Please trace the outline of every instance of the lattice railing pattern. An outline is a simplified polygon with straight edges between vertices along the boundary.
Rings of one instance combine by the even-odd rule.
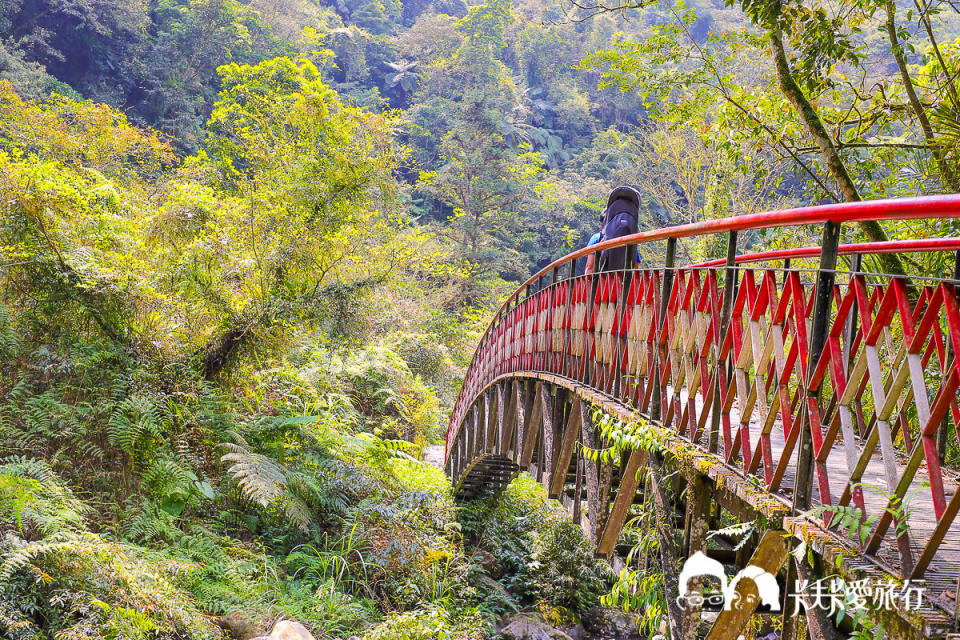
[[[766,491],[789,501],[798,491],[810,494],[809,505],[856,506],[863,513],[862,534],[853,536],[865,555],[873,555],[906,577],[923,577],[946,537],[960,537],[954,523],[960,504],[957,476],[942,463],[946,440],[958,441],[960,368],[954,355],[960,344],[959,282],[948,274],[925,274],[925,278],[888,277],[859,272],[859,258],[851,258],[854,269],[791,268],[788,261],[819,256],[820,247],[734,258],[681,268],[669,263],[663,267],[574,276],[576,253],[550,266],[520,289],[498,313],[479,346],[452,415],[447,453],[458,447],[460,425],[492,382],[520,373],[557,375],[658,420],[664,427],[728,462]],[[923,205],[874,216],[867,207],[839,220],[825,207],[820,215],[784,216],[785,224],[818,223],[835,224],[847,220],[959,214],[960,199],[913,199]],[[824,253],[856,255],[897,251],[957,251],[960,239],[825,247]],[[702,232],[683,228],[639,235],[623,242],[668,241]],[[755,223],[734,221],[702,231],[729,232],[733,249],[737,231]],[[806,463],[798,452],[803,431],[807,432],[813,455]],[[818,285],[829,291],[819,323],[816,318]]]

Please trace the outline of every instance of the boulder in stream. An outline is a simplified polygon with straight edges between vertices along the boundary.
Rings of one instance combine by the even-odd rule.
[[[572,640],[568,634],[545,623],[536,615],[525,613],[519,613],[503,620],[499,633],[502,640]]]
[[[280,620],[274,626],[269,635],[251,639],[252,640],[315,640],[313,635],[304,625],[298,622],[289,620]]]

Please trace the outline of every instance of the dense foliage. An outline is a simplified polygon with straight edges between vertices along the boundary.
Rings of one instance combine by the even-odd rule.
[[[372,637],[477,637],[514,604],[511,597],[492,602],[474,580],[482,571],[464,546],[447,482],[440,471],[415,460],[424,444],[437,441],[481,311],[460,297],[467,274],[448,244],[432,242],[399,211],[395,172],[404,155],[395,138],[395,119],[345,104],[310,61],[280,57],[252,65],[221,66],[222,90],[211,111],[204,151],[182,159],[157,133],[132,126],[125,116],[106,106],[60,95],[37,101],[25,100],[8,81],[0,85],[0,186],[3,190],[0,423],[0,554],[0,630],[11,638],[219,638],[244,625],[262,627],[281,615],[301,619],[328,636],[366,633]],[[534,597],[550,606],[569,606],[567,593]],[[550,574],[561,580],[568,565]]]

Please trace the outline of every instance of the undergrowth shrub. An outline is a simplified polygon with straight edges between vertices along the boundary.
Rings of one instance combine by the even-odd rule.
[[[349,434],[372,433],[385,439],[400,439],[419,445],[441,441],[445,424],[443,417],[450,401],[442,399],[443,389],[450,379],[431,380],[419,375],[393,344],[394,340],[379,341],[356,350],[332,349],[324,339],[311,337],[290,354],[283,365],[264,369],[248,368],[240,376],[244,402],[250,410],[260,413],[314,415],[337,431]],[[409,357],[414,361],[418,354],[410,352]]]
[[[121,349],[105,343],[76,342],[63,346],[42,346],[32,350],[5,384],[0,382],[0,450],[9,454],[39,456],[71,485],[81,486],[103,504],[119,505],[115,513],[100,513],[105,528],[113,528],[128,510],[160,509],[176,517],[187,511],[203,512],[215,496],[214,479],[219,473],[216,457],[210,455],[208,443],[233,424],[233,412],[219,391],[188,373],[172,373],[162,381],[159,371],[142,365]]]
[[[532,536],[529,560],[518,574],[518,580],[528,595],[579,615],[598,604],[600,597],[606,590],[604,566],[594,560],[592,546],[585,537],[582,529],[576,523],[564,517],[554,521],[539,535]]]
[[[455,620],[447,609],[437,606],[430,606],[418,610],[392,614],[381,623],[375,626],[362,636],[364,640],[478,640],[486,636],[489,630],[480,614],[475,611],[462,612]]]
[[[542,487],[528,475],[522,473],[498,496],[479,500],[462,508],[460,515],[465,537],[484,561],[484,569],[526,604],[540,604],[559,609],[577,617],[598,604],[610,578],[609,569],[593,558],[592,548],[581,528],[571,521],[565,510],[555,502],[548,500]]]
[[[88,510],[44,463],[25,459],[10,459],[0,466],[0,532],[0,632],[13,640],[49,638],[175,638],[185,635],[192,638],[220,638],[222,634],[209,615],[175,585],[179,573],[191,571],[191,567],[168,559],[154,559],[133,545],[111,541],[86,529],[84,518]]]
[[[419,376],[449,402],[454,401],[458,385],[457,368],[447,347],[439,342],[435,335],[422,333],[397,333],[390,336],[389,341],[414,374]]]

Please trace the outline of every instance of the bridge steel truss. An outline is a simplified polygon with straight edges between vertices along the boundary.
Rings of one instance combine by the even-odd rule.
[[[446,466],[459,500],[502,488],[520,471],[530,472],[581,523],[601,557],[615,556],[623,527],[638,505],[651,500],[661,544],[657,561],[664,572],[671,629],[675,638],[704,635],[699,608],[673,605],[677,562],[699,550],[741,569],[748,560],[777,574],[782,586],[784,638],[796,638],[802,625],[810,637],[831,637],[837,630],[814,605],[799,617],[792,615],[795,580],[840,575],[845,581],[923,581],[923,602],[918,610],[901,601],[865,614],[895,638],[941,638],[955,633],[960,556],[958,448],[960,365],[954,354],[960,346],[960,237],[841,245],[841,235],[855,233],[853,223],[871,220],[925,221],[911,228],[957,228],[960,196],[939,196],[812,207],[735,217],[649,231],[574,252],[539,271],[506,300],[480,340],[452,414],[446,440]],[[662,266],[577,276],[577,259],[611,247],[631,251],[637,244],[663,255]],[[628,425],[651,424],[662,445],[623,451],[611,461],[589,453],[610,446],[596,417],[615,416]],[[789,228],[822,236],[820,246],[737,255],[737,235]],[[766,525],[742,548],[707,546],[707,530],[718,528],[722,515]],[[719,238],[726,238],[727,258],[683,266],[678,261],[678,243]],[[721,612],[706,637],[736,639],[749,626],[752,609]],[[909,277],[866,270],[892,252],[925,269],[926,275]],[[812,553],[814,566],[787,553],[801,543]]]

